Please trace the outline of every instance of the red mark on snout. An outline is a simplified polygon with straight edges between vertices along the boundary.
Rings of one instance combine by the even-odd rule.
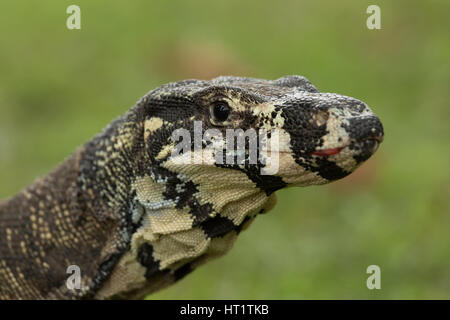
[[[313,152],[310,154],[317,156],[328,156],[337,154],[343,149],[341,148],[333,148],[331,149],[321,150]]]

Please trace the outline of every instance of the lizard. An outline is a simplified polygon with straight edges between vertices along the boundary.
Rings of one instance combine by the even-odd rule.
[[[258,215],[269,211],[276,203],[276,191],[284,188],[325,184],[346,177],[375,153],[384,136],[382,123],[367,105],[358,99],[334,93],[321,93],[306,77],[295,75],[272,80],[227,76],[222,76],[209,80],[184,80],[163,85],[149,92],[122,116],[114,120],[100,133],[79,148],[52,171],[17,194],[0,203],[0,299],[137,299],[173,284],[207,261],[224,255],[233,245],[240,232],[248,227]],[[262,174],[268,163],[262,156],[254,163],[243,162],[230,164],[217,161],[186,163],[175,162],[177,145],[173,137],[174,130],[183,129],[193,135],[196,121],[202,124],[201,133],[213,128],[222,133],[236,129],[267,129],[267,142],[272,139],[269,132],[277,132],[278,144],[278,170],[271,174]],[[79,287],[68,286],[68,266],[77,266],[79,270]],[[188,142],[189,151],[207,151],[208,142],[200,134],[200,142]]]

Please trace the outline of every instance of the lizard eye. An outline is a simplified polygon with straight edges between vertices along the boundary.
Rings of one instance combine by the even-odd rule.
[[[224,102],[219,102],[215,104],[214,104],[211,109],[211,112],[214,120],[221,122],[223,122],[227,120],[230,114],[230,108],[228,104]]]

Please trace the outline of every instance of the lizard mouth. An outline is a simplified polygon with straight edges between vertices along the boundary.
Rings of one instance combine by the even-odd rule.
[[[311,153],[313,155],[322,157],[327,156],[334,155],[340,153],[340,151],[345,147],[340,147],[338,148],[333,148],[329,149],[319,150],[316,151]]]
[[[324,157],[339,154],[344,148],[348,147],[351,149],[358,149],[362,151],[368,152],[372,154],[377,150],[379,145],[382,140],[382,138],[369,138],[357,143],[353,143],[349,145],[346,145],[342,147],[338,147],[334,148],[319,150],[310,153],[310,154],[315,156]]]

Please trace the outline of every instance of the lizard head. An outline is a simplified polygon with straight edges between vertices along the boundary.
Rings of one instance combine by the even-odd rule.
[[[258,213],[268,212],[275,203],[275,191],[288,186],[303,186],[326,183],[347,176],[375,152],[383,137],[382,124],[365,103],[356,99],[332,93],[320,93],[305,77],[289,76],[274,81],[239,77],[219,77],[209,81],[187,80],[164,85],[152,91],[141,99],[138,104],[143,125],[143,140],[138,147],[144,155],[138,159],[139,166],[146,162],[145,167],[135,176],[131,187],[133,198],[130,215],[136,230],[131,236],[131,250],[124,255],[105,288],[98,296],[106,297],[133,289],[141,296],[176,281],[209,259],[220,256],[230,249],[239,232],[247,227]],[[123,272],[127,273],[127,283],[123,283]]]
[[[182,154],[186,156],[186,150],[192,151],[178,169],[187,172],[189,167],[212,166],[244,172],[258,187],[269,193],[288,185],[302,186],[327,183],[344,177],[352,172],[375,152],[383,138],[383,128],[380,121],[366,104],[354,98],[332,93],[320,93],[306,78],[299,76],[288,76],[273,81],[258,79],[234,77],[219,77],[210,81],[188,80],[169,84],[152,91],[148,97],[148,119],[145,126],[147,143],[152,162],[174,168],[176,158]],[[174,141],[174,131],[183,141],[177,145]]]

